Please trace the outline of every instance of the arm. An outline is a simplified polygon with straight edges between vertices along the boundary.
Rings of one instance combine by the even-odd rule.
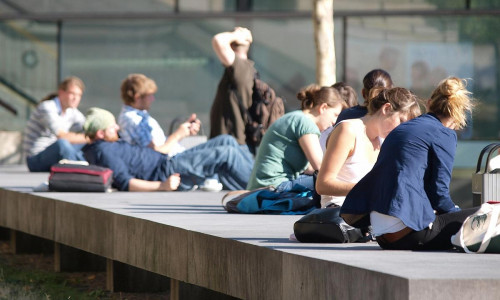
[[[322,195],[345,196],[354,187],[355,183],[350,183],[336,179],[341,169],[348,157],[352,156],[356,140],[355,135],[349,123],[340,123],[332,132],[328,140],[325,154],[325,158],[322,163],[316,182],[316,191]]]
[[[156,151],[166,154],[168,154],[175,145],[184,138],[191,135],[195,135],[199,132],[201,124],[199,119],[196,118],[196,114],[192,114],[188,120],[180,125],[178,129],[173,133],[169,135],[167,139],[163,145],[156,145],[152,142],[148,145]]]
[[[150,181],[133,178],[129,180],[129,191],[173,191],[177,189],[180,183],[180,175],[177,173],[168,177],[168,179],[163,182],[159,181]]]
[[[309,171],[319,170],[322,161],[323,155],[319,142],[319,137],[315,134],[306,134],[301,136],[298,141],[301,148],[309,162],[310,167]]]
[[[235,53],[231,47],[231,43],[235,42],[239,44],[250,44],[252,41],[252,37],[251,33],[248,29],[240,27],[236,27],[234,31],[230,32],[223,32],[218,34],[213,37],[212,41],[212,45],[215,52],[217,56],[221,62],[226,68],[232,65],[235,59]]]
[[[63,131],[59,131],[57,134],[57,138],[60,139],[65,139],[69,141],[70,143],[75,144],[83,144],[88,142],[84,134],[83,133],[67,132]]]
[[[437,211],[438,214],[456,211],[461,209],[456,207],[450,196],[449,187],[451,179],[451,175],[456,146],[456,141],[446,141],[442,136],[439,140],[440,145],[433,145],[430,150],[429,160],[430,160],[428,165],[432,168],[429,172],[429,176],[424,176],[424,187],[433,209]]]
[[[62,119],[55,107],[55,105],[48,101],[48,102],[40,104],[40,122],[43,126],[47,128],[59,139],[64,139],[68,140],[71,144],[80,144],[87,143],[86,136],[80,131],[83,131],[83,124],[85,121],[85,117],[78,111],[70,113],[71,120],[70,121]],[[78,131],[79,132],[74,132],[70,130]]]

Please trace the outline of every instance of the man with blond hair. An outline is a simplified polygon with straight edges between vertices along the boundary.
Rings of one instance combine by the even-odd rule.
[[[120,127],[120,137],[124,140],[134,145],[147,146],[159,152],[173,156],[185,150],[179,143],[183,138],[192,135],[196,135],[200,129],[200,121],[196,118],[196,114],[192,114],[187,121],[181,124],[176,131],[167,137],[159,124],[149,113],[150,108],[155,99],[155,94],[157,91],[157,86],[154,80],[142,74],[130,74],[122,81],[121,88],[121,97],[124,104],[118,119],[118,123]]]

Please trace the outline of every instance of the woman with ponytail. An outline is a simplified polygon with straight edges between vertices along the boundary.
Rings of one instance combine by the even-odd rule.
[[[304,88],[296,95],[301,103],[301,110],[294,111],[286,114],[272,124],[266,132],[258,149],[252,174],[246,189],[254,189],[262,187],[273,186],[279,191],[289,191],[296,183],[313,190],[314,186],[312,173],[320,168],[323,154],[319,141],[320,132],[335,123],[338,115],[347,105],[336,89],[329,87],[321,87],[314,84]]]
[[[335,88],[344,96],[350,97],[350,93],[356,95],[355,101],[345,101],[348,102],[348,107],[341,112],[338,117],[336,123],[349,119],[356,119],[365,116],[368,112],[369,101],[383,89],[389,89],[393,88],[393,82],[389,73],[381,69],[374,69],[367,73],[363,79],[363,87],[361,92],[364,102],[360,104],[357,104],[357,96],[354,90],[351,86],[343,87],[338,85],[338,83],[331,86]],[[326,141],[333,129],[333,125],[322,132],[320,138],[320,143],[324,153],[326,149]]]
[[[458,231],[466,217],[475,212],[477,208],[461,210],[453,202],[449,193],[449,186],[457,142],[456,130],[463,128],[466,124],[466,116],[472,109],[473,103],[466,88],[466,81],[453,76],[442,81],[433,92],[427,103],[428,113],[398,126],[385,139],[374,167],[347,195],[341,210],[341,215],[348,224],[361,227],[370,224],[380,246],[384,249],[413,250],[438,250],[452,248],[450,237]]]

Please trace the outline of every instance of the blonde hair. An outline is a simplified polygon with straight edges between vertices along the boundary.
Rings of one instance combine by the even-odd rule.
[[[381,88],[373,89],[369,92],[372,97],[368,102],[368,114],[372,115],[378,111],[384,104],[389,103],[393,112],[397,112],[404,113],[408,114],[408,118],[412,119],[420,115],[421,113],[418,96],[417,98],[411,91],[404,88],[398,87],[387,89]]]
[[[347,103],[343,99],[339,92],[335,88],[329,87],[322,87],[316,84],[312,84],[307,86],[300,90],[297,94],[297,98],[301,103],[301,110],[310,109],[319,105],[326,103],[329,107],[333,107],[338,104],[341,104],[343,108],[347,108]]]
[[[465,79],[461,79],[456,77],[450,77],[441,81],[433,92],[429,101],[428,111],[439,116],[449,117],[453,120],[457,127],[456,129],[463,129],[467,124],[467,113],[471,113],[474,106],[473,100],[469,96],[471,93],[466,88],[467,83]]]
[[[151,79],[142,74],[129,74],[126,79],[123,80],[121,86],[121,97],[124,103],[127,105],[133,104],[136,96],[144,96],[144,95],[156,93],[157,89],[157,86],[154,80]]]

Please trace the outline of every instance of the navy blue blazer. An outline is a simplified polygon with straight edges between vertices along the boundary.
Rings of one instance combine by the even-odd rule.
[[[367,107],[359,105],[358,105],[342,110],[338,117],[336,121],[336,124],[344,120],[349,119],[355,119],[360,118],[364,116],[368,113],[368,111]]]
[[[348,194],[342,207],[341,213],[354,214],[364,214],[373,211],[399,218],[407,226],[417,231],[425,229],[435,218],[434,209],[440,214],[459,210],[450,198],[449,187],[457,142],[457,136],[454,130],[445,127],[434,114],[426,114],[399,125],[389,134],[382,145],[377,161],[373,168]]]

